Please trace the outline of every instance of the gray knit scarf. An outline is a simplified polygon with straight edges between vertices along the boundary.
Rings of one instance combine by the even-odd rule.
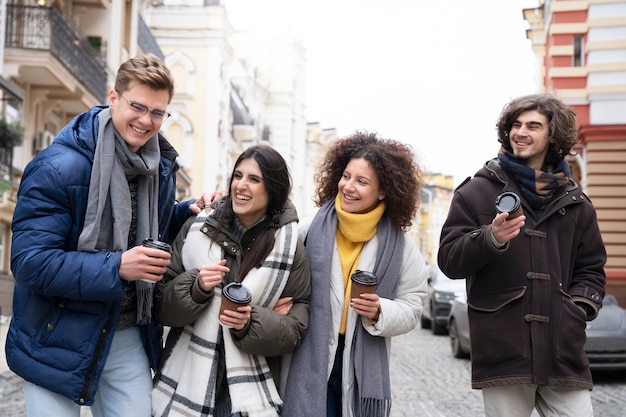
[[[326,416],[328,370],[329,360],[328,353],[329,329],[331,329],[331,314],[328,302],[331,272],[331,262],[337,225],[334,198],[323,205],[315,217],[309,229],[306,240],[306,249],[310,259],[312,282],[311,302],[309,328],[302,344],[294,353],[289,372],[289,380],[286,389],[281,417],[317,417]],[[375,417],[390,416],[391,396],[388,356],[386,348],[385,338],[372,336],[363,328],[358,319],[353,346],[353,363],[357,385],[355,392],[356,398],[343,400],[353,402],[355,416],[364,417]],[[374,273],[380,278],[376,293],[380,296],[391,299],[395,297],[403,257],[404,235],[396,229],[388,216],[384,213],[376,229],[379,242]]]
[[[132,218],[131,199],[128,180],[138,176],[136,246],[146,238],[158,238],[158,174],[160,158],[160,152],[156,136],[148,141],[138,153],[131,152],[122,138],[115,130],[111,121],[111,112],[109,107],[98,113],[98,134],[89,188],[88,202],[83,229],[78,239],[78,250],[87,252],[108,251],[124,251],[128,249],[128,236]],[[150,323],[154,285],[137,279],[136,284],[138,301],[137,324]]]

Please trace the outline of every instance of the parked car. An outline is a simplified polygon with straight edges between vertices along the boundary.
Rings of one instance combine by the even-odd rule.
[[[587,339],[584,347],[588,357],[590,364],[592,370],[621,370],[626,369],[626,310],[619,305],[616,299],[613,295],[606,295],[603,301],[603,305],[596,319],[587,322],[586,333]]]
[[[452,353],[455,358],[469,358],[470,354],[470,343],[469,326],[467,308],[467,296],[464,294],[455,298],[453,302],[448,320],[448,328]]]
[[[424,307],[421,318],[421,327],[426,329],[431,328],[434,334],[440,335],[447,334],[448,318],[453,300],[458,296],[465,294],[465,279],[450,279],[439,269],[435,267],[433,275],[428,280],[428,293],[424,301]]]
[[[603,301],[603,306],[598,315],[594,320],[587,322],[586,333],[587,338],[584,347],[587,354],[592,371],[605,370],[626,370],[626,309],[620,307],[614,295],[606,295]],[[467,303],[465,295],[455,298],[452,305],[448,323],[451,349],[453,356],[458,358],[469,357],[470,353],[470,345],[469,326],[467,312]]]

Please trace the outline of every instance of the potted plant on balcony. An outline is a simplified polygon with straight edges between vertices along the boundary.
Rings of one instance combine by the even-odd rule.
[[[18,122],[9,123],[6,119],[0,117],[0,154],[4,155],[8,152],[10,156],[12,153],[12,148],[22,144],[24,129]],[[4,174],[0,176],[0,195],[3,194],[12,187],[12,184],[8,173],[6,177]],[[5,166],[4,156],[1,163],[3,170],[9,170],[6,172],[10,172],[10,159],[7,164],[9,165]]]
[[[6,119],[2,118],[0,120],[0,147],[6,148],[10,148],[21,145],[23,139],[24,129],[18,122],[9,123]]]

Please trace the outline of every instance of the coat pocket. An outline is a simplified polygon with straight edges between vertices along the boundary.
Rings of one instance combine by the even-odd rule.
[[[523,316],[523,297],[526,291],[526,286],[494,292],[474,294],[469,294],[468,309],[470,328],[472,362],[486,364],[491,366],[504,364],[525,358],[527,354],[527,347]]]
[[[584,345],[586,341],[586,326],[585,315],[580,309],[572,300],[570,296],[562,291],[561,316],[558,322],[557,341],[556,346],[558,346],[557,353],[558,360],[569,368],[578,371],[584,370],[588,368],[589,364],[587,357],[584,351]]]

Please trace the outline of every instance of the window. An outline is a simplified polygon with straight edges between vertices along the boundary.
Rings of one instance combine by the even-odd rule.
[[[573,58],[572,67],[580,67],[584,66],[584,51],[583,36],[574,36],[573,41],[573,47],[574,49],[573,54]]]

